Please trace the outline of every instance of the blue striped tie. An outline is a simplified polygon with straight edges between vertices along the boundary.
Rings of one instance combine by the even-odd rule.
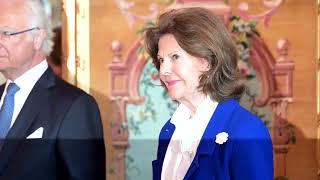
[[[4,98],[2,106],[0,110],[0,139],[5,139],[6,136],[10,128],[14,107],[14,97],[16,92],[19,91],[20,88],[14,83],[10,83],[7,88],[6,94]]]

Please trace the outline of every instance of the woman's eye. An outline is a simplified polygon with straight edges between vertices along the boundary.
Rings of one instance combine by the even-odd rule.
[[[158,58],[158,61],[161,65],[163,62],[163,58]]]
[[[172,54],[172,59],[175,60],[177,60],[179,57],[179,55],[175,54],[173,56]]]

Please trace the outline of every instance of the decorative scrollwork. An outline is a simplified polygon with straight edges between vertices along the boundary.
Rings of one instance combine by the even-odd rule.
[[[134,2],[130,2],[126,0],[115,0],[116,3],[121,12],[126,18],[128,22],[130,28],[132,28],[133,24],[138,20],[145,21],[143,22],[150,21],[154,21],[158,15],[159,13],[159,8],[157,4],[155,3],[150,4],[149,8],[150,14],[145,16],[141,15],[133,14],[135,13],[130,12],[130,8],[132,8],[135,4]]]
[[[264,0],[263,2],[264,6],[268,7],[270,9],[260,14],[255,15],[251,15],[248,13],[249,7],[248,3],[242,2],[244,3],[240,3],[238,7],[239,11],[239,16],[246,20],[263,21],[265,26],[267,27],[271,18],[275,13],[283,2],[283,0]]]

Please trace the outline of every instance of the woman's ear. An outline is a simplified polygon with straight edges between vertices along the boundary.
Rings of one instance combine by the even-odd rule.
[[[38,33],[37,34],[34,39],[34,47],[36,50],[40,50],[46,37],[47,37],[47,34],[45,30],[43,29],[39,29]]]
[[[201,67],[203,72],[208,71],[210,69],[210,65],[207,59],[203,58],[200,58],[201,64],[202,66]]]

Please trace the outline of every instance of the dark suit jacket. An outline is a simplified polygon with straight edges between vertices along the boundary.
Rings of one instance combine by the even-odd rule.
[[[268,131],[261,120],[240,106],[238,102],[234,100],[227,100],[227,101],[219,103],[203,135],[192,163],[188,170],[184,179],[189,180],[273,180],[273,152],[272,143]],[[164,126],[160,132],[157,159],[152,162],[153,170],[153,180],[160,180],[164,158],[169,143],[176,127],[169,120]],[[217,144],[215,141],[217,133],[218,134],[225,131],[229,136],[227,141],[222,144]]]
[[[35,85],[28,97],[15,122],[8,133],[1,150],[0,155],[0,180],[61,180],[68,179],[91,180],[105,180],[105,148],[103,140],[103,132],[99,109],[93,97],[55,76],[49,67]],[[42,139],[26,139],[27,136],[31,134],[40,127],[44,128]],[[0,89],[0,95],[3,93],[4,85]]]

